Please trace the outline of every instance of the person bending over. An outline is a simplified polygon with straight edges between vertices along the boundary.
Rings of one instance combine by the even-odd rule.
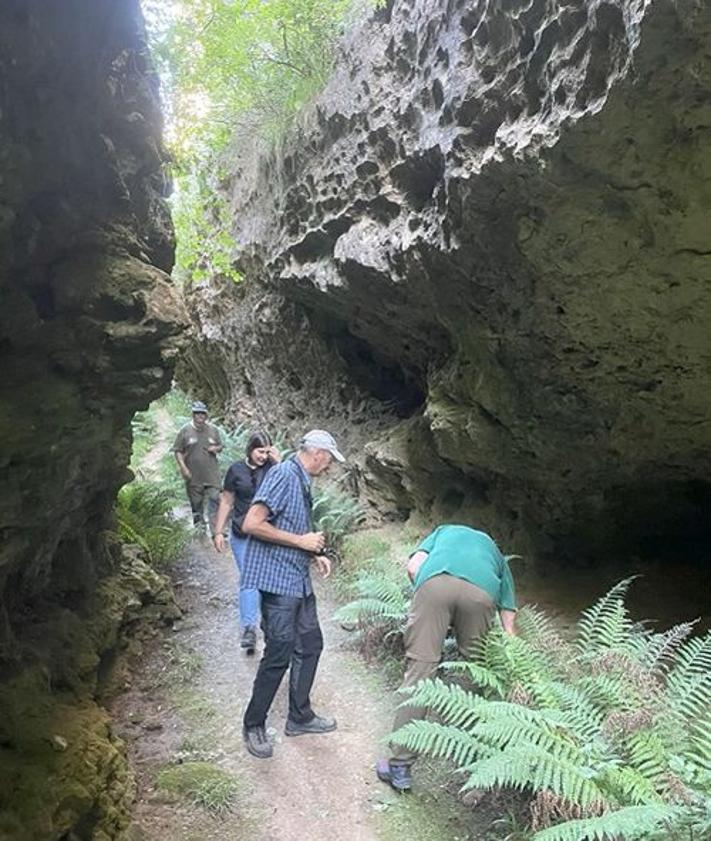
[[[406,659],[406,673],[400,688],[411,688],[420,681],[432,677],[440,662],[444,642],[449,628],[453,629],[460,653],[465,657],[470,653],[473,643],[488,631],[498,610],[502,626],[507,633],[514,634],[516,609],[514,584],[508,563],[491,537],[486,533],[461,525],[441,525],[425,538],[408,560],[407,571],[414,588],[414,594],[404,635]],[[412,788],[411,767],[416,757],[415,753],[402,746],[391,743],[390,759],[380,759],[377,764],[377,776],[400,792]],[[404,706],[397,709],[393,726],[393,732],[408,723],[425,717],[426,710],[419,707]]]

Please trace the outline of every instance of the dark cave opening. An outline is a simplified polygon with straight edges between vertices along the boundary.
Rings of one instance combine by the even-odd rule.
[[[609,487],[598,500],[599,506],[594,514],[581,508],[564,536],[551,535],[553,548],[528,569],[524,586],[530,600],[575,612],[585,608],[621,579],[635,576],[627,600],[636,620],[654,620],[661,629],[679,622],[698,619],[697,632],[711,627],[711,483],[698,479],[648,480]]]
[[[349,378],[360,391],[375,398],[384,404],[397,416],[404,418],[412,416],[424,405],[426,397],[425,389],[416,372],[405,369],[399,362],[379,352],[363,339],[353,334],[344,322],[329,315],[313,312],[311,316],[320,333],[333,347],[347,367]]]
[[[338,351],[348,368],[349,375],[357,387],[385,404],[399,417],[409,417],[419,410],[425,402],[425,391],[414,375],[405,370],[396,362],[380,354],[364,341],[353,335],[345,326],[342,331],[331,335],[332,340]]]
[[[647,481],[610,489],[605,495],[605,506],[609,514],[611,540],[620,550],[644,557],[671,558],[683,557],[689,561],[706,559],[711,548],[711,482],[694,480]]]

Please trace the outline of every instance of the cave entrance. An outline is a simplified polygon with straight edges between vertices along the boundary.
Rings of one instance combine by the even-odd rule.
[[[557,546],[551,556],[535,566],[522,584],[526,598],[572,617],[588,606],[619,580],[632,576],[640,576],[630,587],[628,603],[635,620],[654,620],[660,629],[684,621],[699,619],[698,630],[711,628],[711,495],[711,483],[699,480],[637,482],[607,489],[597,515],[590,517],[579,511],[580,520]]]
[[[314,318],[318,323],[319,331],[334,348],[347,367],[349,377],[359,390],[372,396],[387,406],[399,417],[404,418],[412,416],[424,406],[426,396],[424,386],[420,379],[418,372],[408,370],[398,362],[377,351],[363,339],[353,334],[344,322],[331,318],[314,314]]]

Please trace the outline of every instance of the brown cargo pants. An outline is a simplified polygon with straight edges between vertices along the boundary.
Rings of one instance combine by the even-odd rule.
[[[203,525],[205,513],[207,513],[210,531],[214,537],[214,525],[219,502],[220,488],[215,486],[203,484],[195,484],[190,482],[186,482],[186,490],[192,512],[193,520],[194,525]]]
[[[449,628],[453,629],[460,653],[465,657],[476,640],[487,632],[495,616],[495,605],[490,596],[482,589],[464,580],[443,573],[428,579],[415,592],[404,636],[407,662],[405,676],[400,688],[410,688],[420,681],[432,677],[440,662],[443,645]],[[403,706],[396,711],[393,732],[413,720],[420,720],[426,717],[426,708]],[[411,764],[417,755],[406,748],[391,743],[391,762]]]

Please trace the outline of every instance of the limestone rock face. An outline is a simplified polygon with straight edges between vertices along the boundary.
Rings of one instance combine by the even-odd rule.
[[[19,687],[43,674],[44,685],[74,693],[91,707],[91,674],[124,618],[123,609],[110,616],[93,646],[82,647],[87,662],[65,675],[53,648],[71,647],[93,615],[100,584],[117,571],[117,556],[104,547],[117,488],[128,479],[131,416],[169,387],[176,339],[186,318],[167,276],[173,261],[173,233],[166,205],[156,78],[150,68],[138,0],[69,0],[57,4],[36,0],[8,0],[0,5],[0,452],[3,485],[0,500],[0,677]],[[73,800],[69,795],[55,826],[46,814],[31,838],[58,837],[57,826],[69,832],[73,820],[82,820],[82,837],[89,837],[93,819],[99,825],[105,810],[91,786]],[[0,769],[3,773],[2,797],[11,797],[8,779],[21,789],[22,738],[6,729],[13,695],[2,683]],[[87,751],[94,752],[109,732],[96,709],[97,728],[87,727]],[[67,755],[82,757],[79,738],[72,732]]]
[[[709,526],[711,454],[711,235],[709,226],[711,155],[711,7],[691,0],[559,0],[395,0],[354,34],[313,113],[275,155],[246,151],[234,160],[230,191],[241,265],[253,296],[286,302],[263,326],[250,319],[249,337],[280,329],[301,337],[305,322],[313,345],[327,349],[334,364],[323,368],[326,381],[343,369],[361,392],[382,400],[389,397],[402,417],[421,416],[423,423],[409,426],[404,437],[429,452],[432,468],[422,487],[397,434],[400,484],[411,507],[428,507],[450,517],[464,511],[554,549],[694,536]],[[254,359],[249,345],[236,336],[223,367],[233,386],[258,406],[261,393],[241,383]],[[299,350],[260,390],[275,394],[304,370]],[[204,326],[203,338],[217,349],[230,310],[224,301]],[[389,439],[386,433],[366,447],[374,481]],[[301,403],[307,405],[313,390],[304,388]]]

